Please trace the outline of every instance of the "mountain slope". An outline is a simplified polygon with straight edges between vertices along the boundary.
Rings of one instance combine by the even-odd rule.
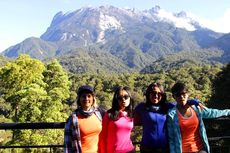
[[[41,39],[33,37],[29,38],[28,38],[22,42],[14,46],[9,48],[3,52],[4,55],[8,57],[18,57],[18,55],[23,54],[28,54],[32,57],[34,58],[43,59],[48,57],[52,57],[55,56],[57,48],[57,47],[55,44],[55,43],[45,41]]]
[[[133,70],[128,67],[124,64],[122,64],[122,61],[118,58],[110,54],[111,53],[104,52],[100,50],[88,49],[91,51],[87,51],[82,49],[75,49],[77,50],[68,53],[62,56],[59,56],[58,59],[63,67],[69,71],[69,72],[76,73],[88,73],[86,72],[93,73],[127,73],[133,71]]]
[[[135,9],[124,9],[111,6],[102,6],[100,7],[85,7],[70,13],[63,14],[62,12],[58,12],[54,17],[46,32],[39,38],[29,38],[22,42],[4,51],[2,54],[8,57],[16,57],[20,54],[24,53],[36,58],[43,60],[53,58],[60,58],[65,66],[71,64],[77,66],[70,71],[83,72],[99,69],[109,70],[117,72],[137,71],[142,69],[156,61],[165,57],[178,54],[178,58],[183,54],[191,56],[198,55],[193,60],[200,62],[214,63],[219,62],[230,62],[228,44],[223,40],[228,40],[226,35],[221,33],[217,33],[211,30],[201,26],[198,22],[187,16],[186,12],[172,13],[166,11],[157,6],[149,10],[140,11]],[[100,60],[107,64],[100,64]],[[85,68],[78,69],[80,65]],[[93,59],[93,56],[98,57]],[[111,64],[112,62],[117,64]],[[185,58],[186,56],[181,56]]]
[[[155,61],[141,70],[140,72],[143,73],[157,73],[161,71],[167,71],[171,69],[176,68],[183,67],[187,65],[201,65],[212,64],[210,65],[216,64],[220,64],[222,63],[218,62],[221,57],[223,53],[224,52],[219,50],[212,48],[214,49],[207,50],[203,50],[203,49],[193,52],[194,51],[188,52],[182,52],[175,54],[169,55],[165,57],[159,59]]]

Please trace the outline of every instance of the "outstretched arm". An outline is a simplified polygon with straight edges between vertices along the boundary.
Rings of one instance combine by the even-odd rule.
[[[224,116],[230,116],[230,109],[228,109],[222,110],[209,108],[205,107],[202,111],[201,109],[201,114],[203,118],[216,118]]]

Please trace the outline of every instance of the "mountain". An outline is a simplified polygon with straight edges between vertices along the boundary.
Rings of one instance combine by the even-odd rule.
[[[223,63],[226,63],[230,61],[230,42],[229,44],[230,40],[230,33],[229,33],[227,34],[226,34],[221,37],[214,42],[213,41],[212,46],[218,47],[219,48],[224,51],[224,53],[221,59],[222,64]]]
[[[184,11],[177,13],[171,13],[164,10],[157,6],[151,9],[142,11],[134,9],[124,9],[111,6],[102,6],[98,7],[85,7],[69,13],[58,12],[54,17],[46,32],[39,38],[29,38],[22,42],[4,51],[2,55],[9,57],[16,57],[20,54],[25,53],[35,58],[43,60],[53,58],[57,58],[71,71],[79,73],[87,71],[94,71],[98,69],[110,70],[117,72],[139,71],[153,64],[158,60],[171,55],[176,56],[182,54],[192,57],[195,55],[202,58],[194,59],[200,62],[216,63],[220,62],[224,63],[229,62],[229,45],[224,41],[229,39],[227,34],[217,33],[204,27],[187,15]]]
[[[9,57],[16,57],[21,54],[29,54],[31,57],[35,58],[42,59],[55,56],[56,55],[56,51],[58,48],[55,43],[51,42],[45,41],[41,39],[33,37],[29,38],[28,38],[22,42],[14,46],[7,49],[3,52],[3,55]]]
[[[131,69],[126,65],[118,58],[114,56],[107,52],[97,49],[97,50],[89,48],[87,51],[83,49],[78,49],[65,54],[65,55],[55,57],[60,61],[60,63],[64,68],[70,72],[75,73],[88,73],[86,72],[95,73],[121,73],[119,72],[128,73],[135,71]]]
[[[223,53],[223,52],[214,48],[213,48],[209,50],[201,50],[194,52],[193,51],[189,52],[180,52],[176,54],[169,55],[165,57],[160,58],[152,63],[141,70],[140,69],[140,73],[157,73],[163,71],[168,71],[173,68],[177,68],[186,66],[211,65],[223,65],[219,62],[218,62],[221,57]]]

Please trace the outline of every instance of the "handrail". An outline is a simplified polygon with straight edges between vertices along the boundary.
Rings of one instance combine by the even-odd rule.
[[[21,129],[63,129],[65,125],[65,122],[38,122],[22,123],[19,122],[15,123],[0,123],[0,130],[4,130]],[[204,119],[204,121],[230,121],[230,117],[220,117],[222,118],[210,119]]]
[[[0,123],[0,130],[7,130],[22,129],[20,130],[29,129],[64,129],[65,123],[66,122],[36,122],[32,123]],[[0,149],[13,148],[60,148],[64,146],[65,145],[38,145],[28,146],[24,145],[22,146],[0,146]],[[207,121],[213,121],[216,123],[218,121],[226,123],[226,120],[229,125],[230,121],[230,117],[220,117],[222,118],[212,119],[204,119],[205,123]],[[209,137],[208,140],[211,141],[215,141],[223,139],[230,139],[230,135],[224,135],[222,136],[218,135],[218,136]],[[140,144],[140,142],[134,142],[135,145]],[[228,132],[226,133],[228,134]]]
[[[26,145],[22,145],[20,146],[0,146],[0,149],[4,149],[15,148],[60,148],[65,146],[63,145],[36,145],[30,146]]]
[[[65,122],[36,122],[32,123],[0,123],[0,130],[4,130],[17,129],[63,129],[65,125]]]

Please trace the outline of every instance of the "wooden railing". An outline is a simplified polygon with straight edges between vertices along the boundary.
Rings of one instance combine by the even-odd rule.
[[[225,117],[227,118],[209,119],[204,120],[211,148],[212,153],[230,153],[230,117]],[[9,130],[22,129],[20,130],[29,129],[64,129],[65,123],[66,122],[53,122],[49,123],[40,122],[36,123],[0,123],[0,130]],[[2,149],[23,148],[49,148],[51,153],[52,152],[56,152],[53,150],[57,150],[54,148],[63,148],[63,145],[24,145],[22,146],[0,146],[0,150]],[[135,145],[139,145],[139,142],[134,142]]]

